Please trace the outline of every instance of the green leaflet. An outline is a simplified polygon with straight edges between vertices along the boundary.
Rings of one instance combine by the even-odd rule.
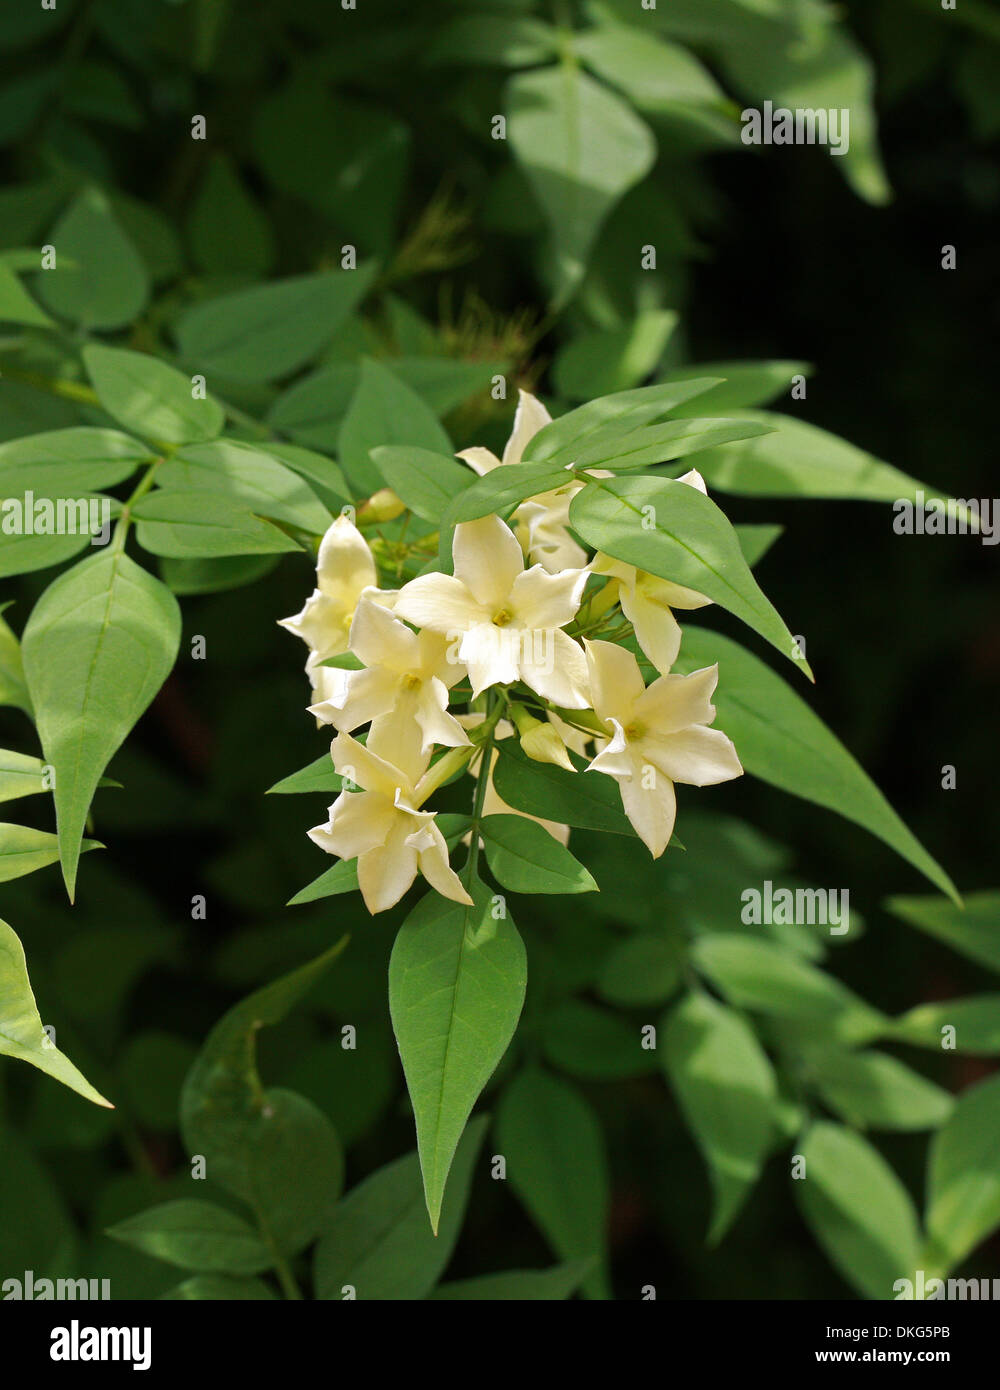
[[[451,442],[432,409],[385,365],[371,358],[363,358],[360,379],[340,428],[338,439],[338,453],[340,464],[350,484],[359,496],[369,495],[383,485],[381,473],[371,457],[371,451],[377,447],[396,445],[426,449],[438,454],[451,455]]]
[[[957,893],[949,877],[914,837],[855,760],[798,695],[756,657],[725,636],[689,625],[685,627],[681,653],[675,669],[682,674],[719,662],[719,685],[713,698],[718,710],[717,725],[731,737],[746,771],[789,792],[838,812],[876,835],[957,902]]]
[[[710,1171],[715,1199],[709,1242],[720,1240],[738,1213],[760,1175],[770,1145],[775,1123],[777,1085],[773,1069],[753,1030],[741,1015],[703,993],[690,993],[665,1018],[662,1027],[664,1038],[663,1063],[669,1080]]]
[[[621,327],[591,330],[571,338],[558,354],[553,367],[554,384],[560,395],[576,400],[589,400],[607,393],[633,388],[654,370],[680,317],[674,310],[649,310],[637,314],[634,321]]]
[[[492,513],[503,513],[521,501],[569,485],[572,481],[563,468],[556,468],[546,464],[509,464],[493,470],[465,488],[448,509],[442,523],[443,530],[460,523],[474,520]]]
[[[960,1053],[980,1053],[991,1056],[1000,1053],[1000,994],[987,994],[918,1005],[894,1021],[890,1036],[895,1040],[940,1051],[953,1039],[949,1030],[954,1029],[954,1049]]]
[[[199,1199],[181,1199],[155,1206],[109,1228],[109,1235],[150,1255],[182,1268],[205,1272],[223,1272],[235,1274],[255,1274],[270,1268],[275,1260],[261,1238],[245,1219],[218,1205]]]
[[[503,887],[518,893],[574,893],[598,891],[598,886],[591,874],[573,855],[536,821],[517,815],[489,815],[480,822],[487,860],[491,871]]]
[[[219,440],[208,443],[184,447],[156,468],[157,486],[170,489],[223,493],[245,504],[256,514],[281,521],[316,535],[322,535],[333,520],[331,513],[298,473],[262,449],[237,441]]]
[[[24,675],[19,641],[5,620],[0,616],[0,705],[20,708],[31,717],[31,706]],[[0,607],[0,615],[10,605],[3,603]]]
[[[834,1048],[810,1051],[804,1061],[807,1077],[827,1106],[853,1127],[906,1131],[936,1128],[946,1121],[953,1108],[953,1096],[887,1054],[874,1051],[848,1051]]]
[[[3,822],[0,826],[0,883],[28,874],[59,861],[59,841],[55,835],[32,828]],[[82,840],[81,852],[102,847],[96,841]]]
[[[201,370],[243,382],[260,383],[282,378],[314,358],[336,333],[338,327],[368,290],[375,268],[370,263],[351,271],[340,270],[293,277],[211,299],[185,310],[176,326],[180,355]]]
[[[26,1061],[97,1105],[110,1108],[110,1103],[96,1091],[67,1057],[54,1045],[44,1030],[29,982],[23,948],[16,934],[6,922],[0,921],[0,1053]]]
[[[773,427],[746,419],[691,416],[687,418],[646,425],[620,434],[613,439],[593,442],[583,441],[576,453],[574,462],[577,469],[601,468],[624,471],[661,464],[719,445],[768,433]]]
[[[894,502],[899,499],[914,500],[919,489],[929,496],[943,495],[837,436],[791,416],[761,411],[744,411],[740,418],[767,428],[774,432],[706,451],[696,463],[710,487],[738,495],[786,497],[790,496]]]
[[[153,461],[149,446],[113,429],[80,427],[45,432],[0,444],[0,497],[31,489],[37,496],[54,497],[76,493],[89,493],[116,485],[132,475],[142,461]]]
[[[24,796],[39,793],[46,789],[44,783],[45,764],[41,759],[9,750],[0,750],[0,803]]]
[[[339,1193],[343,1178],[343,1159],[338,1137],[326,1117],[307,1099],[285,1090],[264,1091],[257,1070],[255,1036],[259,1028],[276,1024],[340,954],[349,939],[345,937],[327,952],[252,994],[231,1009],[213,1029],[185,1081],[181,1097],[181,1130],[189,1153],[204,1155],[209,1177],[248,1203],[282,1250],[293,1254],[316,1235]]]
[[[615,946],[602,964],[596,987],[602,999],[622,1007],[647,1006],[664,1002],[679,988],[681,977],[681,953],[677,945],[668,938],[652,932],[638,932]]]
[[[672,413],[685,403],[706,393],[721,384],[718,377],[703,377],[638,388],[601,397],[578,407],[552,421],[528,441],[521,462],[549,463],[554,467],[573,465],[578,450],[584,446],[610,447],[621,435]]]
[[[216,153],[209,162],[186,221],[187,240],[196,264],[203,270],[230,274],[242,272],[251,275],[264,274],[270,266],[275,250],[270,224],[246,188],[230,158],[225,153]]]
[[[919,1221],[908,1193],[884,1159],[864,1138],[835,1123],[821,1122],[813,1125],[799,1146],[805,1173],[791,1183],[805,1220],[830,1259],[848,1282],[870,1299],[887,1300],[893,1298],[895,1281],[903,1277],[912,1280],[919,1265]]]
[[[5,264],[0,264],[0,322],[20,324],[32,327],[53,327],[54,322],[26,291],[12,268]]]
[[[299,771],[284,778],[268,789],[268,794],[321,793],[338,793],[342,790],[343,780],[336,772],[330,754],[326,753]]]
[[[880,1013],[831,976],[773,943],[728,933],[700,937],[691,948],[691,961],[735,1006],[793,1021],[805,1030],[850,1043],[870,1040],[882,1033],[885,1021]]]
[[[546,1013],[541,1030],[542,1049],[546,1059],[556,1068],[580,1080],[619,1080],[652,1072],[657,1068],[655,1052],[643,1046],[642,1028],[633,1020],[582,999],[564,999]]]
[[[549,225],[555,253],[551,278],[555,302],[564,304],[582,279],[593,242],[608,213],[628,190],[648,173],[656,158],[656,144],[650,129],[625,103],[576,67],[563,63],[556,67],[519,73],[508,82],[505,104],[508,115],[508,137],[515,157],[525,173]]]
[[[663,379],[671,383],[707,376],[719,378],[719,384],[699,396],[696,405],[681,404],[674,413],[678,416],[708,413],[713,410],[731,411],[766,405],[789,390],[794,376],[810,377],[813,370],[809,363],[784,360],[761,360],[761,361],[701,363],[682,368],[674,368]],[[781,422],[790,417],[779,416],[774,419]]]
[[[435,525],[452,504],[457,495],[474,483],[475,477],[471,470],[452,456],[436,453],[426,449],[396,446],[382,447],[372,450],[371,457],[386,482],[412,512]]]
[[[929,1156],[926,1224],[930,1240],[927,1258],[934,1272],[947,1272],[966,1256],[1000,1224],[1000,1165],[996,1162],[1000,1144],[1000,1076],[994,1075],[961,1093],[951,1117],[934,1136]]]
[[[620,794],[614,780],[600,773],[568,772],[563,768],[529,759],[515,739],[503,739],[497,745],[500,754],[493,773],[495,790],[509,806],[540,818],[581,828],[632,836],[634,830],[621,808]],[[571,756],[579,768],[585,768],[584,760]]]
[[[315,1251],[315,1286],[317,1299],[332,1300],[344,1298],[350,1290],[358,1300],[412,1300],[426,1298],[447,1264],[460,1230],[472,1180],[473,1169],[485,1133],[486,1119],[481,1117],[469,1125],[456,1151],[452,1176],[436,1235],[427,1223],[418,1156],[412,1153],[375,1171],[339,1203]]]
[[[119,550],[88,558],[57,578],[38,600],[24,631],[22,649],[24,668],[44,755],[56,774],[54,793],[63,874],[72,900],[84,825],[93,794],[106,765],[158,691],[174,663],[180,640],[180,616],[176,600],[168,589]]]
[[[602,1131],[593,1111],[573,1087],[535,1067],[522,1071],[503,1093],[497,1116],[497,1150],[506,1160],[508,1181],[554,1251],[563,1259],[596,1261],[596,1265],[583,1286],[589,1298],[609,1298],[605,1261],[609,1183]]]
[[[88,330],[119,328],[134,321],[145,307],[151,286],[146,268],[132,241],[120,225],[105,195],[92,188],[83,190],[68,207],[46,239],[55,249],[57,260],[54,270],[41,270],[34,284],[39,297],[51,312]],[[70,268],[61,269],[59,261],[70,263]]]
[[[204,1274],[192,1276],[160,1296],[162,1300],[177,1301],[233,1301],[237,1300],[258,1301],[272,1301],[276,1296],[262,1280],[249,1277],[242,1278],[223,1274]]]
[[[133,505],[132,514],[137,523],[137,538],[140,545],[154,554],[171,558],[211,558],[235,555],[272,554],[299,550],[299,544],[270,522],[252,514],[247,503],[224,492],[209,492],[199,489],[164,488],[147,494]]]
[[[83,361],[101,405],[114,419],[143,438],[174,444],[196,443],[213,439],[221,433],[225,420],[223,409],[211,396],[194,396],[195,386],[190,378],[158,359],[141,353],[91,343],[83,349]]]
[[[393,1026],[413,1106],[427,1209],[433,1230],[438,1229],[449,1169],[473,1105],[503,1056],[514,1033],[524,1001],[527,973],[524,945],[502,899],[492,899],[486,887],[477,881],[472,888],[475,907],[452,903],[432,893],[421,900],[399,930],[389,963],[389,997]]]
[[[797,661],[811,678],[811,671],[782,619],[756,583],[744,557],[738,539],[725,515],[699,490],[677,480],[643,477],[615,479],[589,484],[571,501],[570,522],[583,539],[599,550],[638,568],[701,592],[740,618],[791,660]]]
[[[1000,973],[1000,891],[986,891],[970,894],[960,902],[952,889],[952,903],[935,896],[896,896],[887,900],[886,906],[893,914],[964,955]],[[939,885],[948,890],[947,882]],[[929,875],[936,882],[940,881]]]

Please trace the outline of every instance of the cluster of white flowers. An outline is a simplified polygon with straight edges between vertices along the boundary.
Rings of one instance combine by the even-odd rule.
[[[478,777],[486,744],[490,757],[482,813],[524,813],[504,804],[491,783],[498,741],[517,736],[527,756],[577,772],[567,749],[590,759],[586,772],[603,773],[617,780],[625,813],[655,858],[670,841],[676,813],[675,782],[707,786],[742,774],[732,741],[712,725],[717,665],[684,676],[670,673],[682,641],[672,609],[696,609],[709,601],[704,596],[599,553],[589,561],[568,528],[569,503],[582,484],[575,481],[518,505],[509,525],[496,515],[460,524],[453,534],[454,574],[424,573],[395,589],[379,589],[376,561],[360,531],[346,514],[332,524],[318,549],[317,587],[299,614],[281,623],[308,643],[313,715],[338,731],[330,751],[346,787],[330,808],[328,822],[309,834],[328,853],[357,861],[359,886],[370,913],[396,904],[419,873],[444,897],[468,904],[469,893],[449,864],[447,845],[426,800],[464,767]],[[539,400],[522,391],[512,433],[501,460],[482,447],[458,455],[480,474],[520,461],[529,439],[551,419]],[[634,652],[618,643],[632,636],[659,675],[647,688]],[[568,827],[540,822],[565,844]],[[361,668],[324,664],[349,654]],[[693,470],[683,480],[705,491],[703,479]],[[351,735],[368,724],[365,743]],[[452,701],[467,708],[456,716],[448,707]]]

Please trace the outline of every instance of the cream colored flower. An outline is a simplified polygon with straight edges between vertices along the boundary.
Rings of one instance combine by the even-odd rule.
[[[562,629],[577,614],[588,571],[574,568],[553,576],[537,565],[525,571],[521,549],[511,530],[500,518],[491,516],[456,526],[453,543],[454,576],[436,573],[419,576],[402,587],[395,599],[395,612],[407,621],[450,637],[458,659],[468,670],[474,696],[493,685],[522,680],[538,694],[565,708],[588,708],[586,661],[582,649]]]
[[[698,609],[711,603],[710,599],[693,590],[641,570],[599,552],[589,566],[593,573],[607,576],[618,583],[618,599],[625,615],[632,625],[640,647],[661,674],[668,673],[678,656],[681,640],[681,630],[671,610],[675,608],[686,610]],[[704,481],[697,470],[691,470],[677,480],[686,483],[707,494]]]
[[[447,710],[449,689],[466,673],[460,663],[448,660],[449,644],[446,637],[427,629],[417,634],[364,593],[358,603],[350,633],[350,649],[364,664],[366,669],[354,671],[327,668],[326,698],[309,709],[317,718],[347,733],[370,721],[399,723],[402,738],[408,729],[420,730],[420,752],[429,754],[435,744],[458,747],[470,743],[467,734]]]
[[[605,722],[613,736],[587,769],[602,772],[617,779],[626,816],[655,859],[663,853],[671,837],[676,814],[674,782],[708,786],[741,775],[743,770],[731,740],[719,730],[709,728],[717,713],[710,699],[719,678],[717,665],[685,675],[662,675],[646,689],[636,659],[629,651],[612,643],[596,641],[586,643],[595,713]]]
[[[370,734],[368,747],[342,732],[334,740],[331,751],[336,770],[364,790],[343,792],[329,809],[329,822],[309,831],[310,838],[327,852],[345,859],[357,858],[358,883],[368,911],[373,914],[392,908],[411,886],[419,871],[434,890],[451,900],[469,905],[472,901],[449,862],[447,845],[432,813],[420,810],[424,780],[432,778],[427,757],[414,764],[412,744],[396,743],[393,729]]]
[[[540,564],[549,574],[586,565],[587,554],[572,537],[568,527],[570,501],[583,485],[570,480],[565,486],[520,503],[513,515],[513,528],[525,554],[533,564]],[[521,389],[512,431],[500,460],[488,449],[477,447],[468,449],[457,454],[481,476],[503,465],[521,464],[524,450],[531,438],[552,420],[548,412],[539,399]]]

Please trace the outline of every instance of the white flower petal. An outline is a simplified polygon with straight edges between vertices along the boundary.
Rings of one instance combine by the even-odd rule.
[[[640,647],[659,672],[664,674],[669,671],[679,653],[682,635],[680,627],[668,606],[659,604],[646,590],[639,586],[630,589],[623,586],[620,592],[619,599],[622,611],[632,624]]]
[[[718,664],[685,675],[668,674],[654,681],[636,703],[635,716],[657,736],[675,733],[690,726],[711,724],[717,712],[711,701],[718,679]]]
[[[358,671],[344,671],[329,667],[332,676],[339,678],[331,683],[331,692],[325,700],[310,706],[309,711],[321,721],[347,733],[393,709],[398,697],[400,678],[393,672],[380,667],[374,667]]]
[[[410,628],[395,618],[390,610],[371,599],[367,590],[360,598],[355,611],[349,637],[350,650],[368,667],[383,666],[399,673],[410,672],[418,658],[417,638]]]
[[[585,641],[589,671],[592,707],[600,718],[606,721],[616,717],[623,726],[630,721],[635,703],[643,694],[646,689],[634,654],[608,641]]]
[[[487,610],[491,618],[505,606],[516,578],[523,570],[524,559],[520,544],[511,529],[498,516],[489,516],[456,525],[452,546],[455,576],[464,583],[477,602]]]
[[[441,831],[433,819],[427,821],[420,831],[408,838],[407,843],[417,849],[419,870],[431,887],[447,899],[471,906],[473,901],[449,862],[447,844]]]
[[[417,696],[416,717],[423,735],[423,748],[428,751],[436,744],[452,747],[468,746],[471,742],[462,727],[452,715],[447,712],[448,689],[439,679],[433,678],[423,684]]]
[[[367,909],[373,914],[389,909],[397,903],[409,889],[416,877],[418,866],[417,851],[405,843],[410,830],[410,818],[400,814],[385,844],[369,851],[358,859],[358,881]]]
[[[669,778],[659,775],[652,779],[647,778],[645,787],[641,775],[636,775],[632,779],[618,783],[625,813],[637,834],[644,842],[654,858],[660,857],[669,843],[676,818],[676,799],[673,786]]]
[[[457,453],[457,457],[465,461],[480,477],[485,475],[501,465],[501,460],[488,449],[481,447],[473,447]]]
[[[546,425],[551,422],[551,416],[542,403],[530,393],[521,389],[519,393],[519,401],[515,416],[511,435],[505,447],[502,459],[503,464],[520,464],[527,442]]]
[[[510,592],[510,601],[514,619],[522,628],[539,630],[564,627],[576,615],[589,574],[585,568],[566,570],[558,574],[550,574],[539,564],[517,575]]]
[[[414,578],[399,591],[394,612],[419,627],[425,627],[444,635],[455,635],[463,633],[493,617],[476,600],[468,588],[459,578],[438,573],[433,573]]]
[[[350,860],[384,842],[386,835],[392,824],[395,814],[392,803],[378,793],[368,792],[351,793],[343,792],[329,809],[329,822],[308,832],[311,839],[327,852]]]
[[[551,628],[532,635],[533,641],[523,641],[518,667],[520,678],[542,697],[561,707],[569,709],[585,709],[591,706],[587,662],[583,649],[567,634],[559,628]]]
[[[743,770],[731,740],[721,730],[694,725],[678,732],[661,737],[653,736],[643,740],[642,749],[652,763],[671,780],[697,786],[711,785],[740,776]]]
[[[338,598],[345,594],[353,595],[352,606],[363,589],[378,584],[376,567],[368,546],[360,532],[347,515],[335,519],[324,535],[320,544],[317,562],[318,587],[325,593]]]

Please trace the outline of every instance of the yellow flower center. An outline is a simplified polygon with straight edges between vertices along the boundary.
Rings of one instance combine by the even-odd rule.
[[[494,615],[492,620],[494,625],[501,628],[505,627],[512,621],[513,615],[506,609],[501,609]]]
[[[639,722],[634,721],[624,727],[624,732],[625,736],[628,741],[640,741],[645,735],[646,731],[646,727]]]
[[[422,683],[420,677],[412,674],[407,674],[402,681],[402,690],[405,692],[411,692],[418,689]]]

